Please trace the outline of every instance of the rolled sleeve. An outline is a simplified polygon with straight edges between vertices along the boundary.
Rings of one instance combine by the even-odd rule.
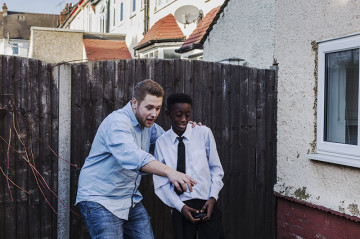
[[[132,134],[129,129],[129,126],[125,123],[120,121],[118,122],[112,122],[105,135],[105,140],[109,151],[112,155],[122,167],[126,169],[133,170],[140,174],[145,174],[140,171],[142,167],[155,159],[152,155],[145,151],[140,148],[136,143]]]

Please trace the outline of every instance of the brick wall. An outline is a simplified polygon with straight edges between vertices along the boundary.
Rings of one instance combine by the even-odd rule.
[[[341,216],[302,204],[282,198],[278,198],[277,219],[277,238],[280,239],[286,238],[302,239],[314,238],[325,239],[360,239],[360,223]]]

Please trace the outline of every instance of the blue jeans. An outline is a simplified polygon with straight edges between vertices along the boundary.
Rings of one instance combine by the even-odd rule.
[[[87,201],[83,201],[78,204],[82,217],[85,222],[87,228],[92,238],[107,239],[154,239],[152,228],[150,222],[150,218],[146,210],[141,202],[135,205],[136,206],[130,209],[128,220],[121,219],[116,216],[105,208],[99,203]]]

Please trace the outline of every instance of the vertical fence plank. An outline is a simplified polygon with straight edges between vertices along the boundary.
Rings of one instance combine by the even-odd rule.
[[[256,172],[255,184],[256,186],[255,197],[256,207],[255,205],[256,215],[260,215],[265,211],[266,205],[266,198],[264,194],[265,192],[264,188],[266,183],[267,183],[266,178],[268,169],[265,167],[266,162],[265,155],[266,151],[265,130],[266,126],[265,115],[265,70],[257,70],[257,81],[256,114]],[[260,217],[255,220],[255,228],[262,228],[265,224],[265,217]],[[258,230],[256,236],[258,238],[263,238],[267,236],[266,231],[264,230]]]
[[[120,106],[117,108],[121,108],[127,104],[128,100],[125,89],[125,78],[126,80],[125,73],[126,68],[125,70],[127,64],[125,60],[121,60],[118,65],[118,69],[117,78],[114,79],[116,80],[119,94],[119,101],[120,101],[118,106]]]
[[[4,185],[6,189],[5,194],[5,210],[6,220],[5,222],[6,238],[16,238],[16,200],[16,194],[14,186],[10,181],[6,180],[5,181]],[[14,63],[15,57],[7,57],[5,61],[7,71],[4,75],[4,80],[8,87],[6,93],[8,96],[7,101],[10,106],[10,110],[14,109],[15,91],[14,77],[15,73]],[[4,170],[9,179],[15,182],[16,168],[15,161],[18,159],[16,153],[10,149],[7,156],[10,156],[5,158],[5,165]],[[13,117],[14,113],[11,112],[7,127],[5,130],[7,131],[5,139],[10,143],[11,147],[15,147],[15,140],[16,136],[14,131],[12,127],[13,125]]]
[[[29,223],[28,219],[27,200],[28,196],[23,190],[16,189],[16,218],[17,238],[28,238],[28,231]],[[26,81],[25,83],[26,75],[26,64],[25,59],[20,58],[16,58],[15,65],[15,77],[16,83],[14,83],[15,89],[16,89],[15,100],[17,104],[16,111],[21,109],[25,109],[25,103]],[[21,112],[17,112],[15,116],[15,127],[17,128],[20,138],[16,137],[17,138],[16,149],[22,156],[26,156],[26,148],[24,148],[23,144],[26,144],[26,126],[24,123]],[[27,188],[27,175],[28,169],[26,161],[19,155],[16,158],[17,169],[16,178],[16,184],[20,187],[26,190]],[[22,144],[20,140],[24,142]]]
[[[241,165],[242,169],[239,174],[239,184],[237,188],[242,195],[239,201],[239,205],[241,205],[241,209],[239,221],[240,221],[239,225],[243,225],[244,226],[239,226],[238,230],[232,230],[232,237],[235,238],[237,237],[235,236],[249,238],[247,234],[247,229],[248,217],[252,216],[247,214],[250,212],[247,209],[247,197],[251,196],[247,193],[247,181],[248,175],[247,168],[249,163],[248,162],[247,140],[248,136],[248,120],[247,116],[248,108],[248,100],[249,92],[248,94],[249,73],[249,69],[241,66],[240,71],[240,90],[239,88],[240,95],[239,108],[240,106],[239,117],[239,153],[241,157],[239,159],[239,164]],[[229,183],[233,183],[233,181]]]
[[[201,73],[201,78],[203,81],[204,86],[199,89],[202,93],[202,105],[201,109],[202,113],[202,117],[201,122],[205,125],[209,125],[207,126],[212,127],[208,124],[213,121],[212,120],[214,116],[212,110],[212,100],[214,96],[213,81],[213,72],[212,63],[208,62],[202,62],[203,66],[203,70]]]
[[[29,140],[31,143],[30,149],[32,153],[29,155],[31,163],[34,165],[35,160],[37,160],[39,155],[39,142],[38,138],[39,134],[39,109],[38,104],[39,100],[38,93],[39,84],[38,80],[39,70],[39,61],[35,60],[29,60],[27,70],[29,74],[27,81],[28,86],[31,90],[29,93],[28,102],[30,102],[28,115],[29,127],[31,130],[31,134]],[[39,237],[40,233],[41,226],[40,213],[40,199],[41,195],[35,175],[36,175],[35,171],[31,168],[28,175],[29,179],[28,185],[29,191],[32,194],[29,198],[29,220],[31,223],[31,227],[29,227],[29,237],[34,238]]]
[[[4,63],[4,56],[0,54],[0,71],[1,69],[0,76],[0,128],[1,136],[6,139],[5,135],[7,130],[6,129],[6,122],[8,121],[9,113],[6,108],[6,87],[7,87],[3,76],[5,71],[3,61]],[[5,212],[5,199],[6,201],[5,192],[6,189],[5,184],[5,177],[0,176],[0,238],[5,238],[5,223],[6,219]],[[6,157],[6,153],[7,147],[4,141],[0,140],[0,166],[3,171],[5,167]]]
[[[103,106],[104,98],[104,83],[102,82],[106,81],[104,78],[104,74],[105,68],[104,66],[105,62],[98,62],[94,65],[97,67],[95,67],[93,72],[94,76],[91,81],[90,84],[91,88],[90,89],[92,111],[93,113],[91,118],[90,118],[92,133],[90,141],[91,140],[92,141],[96,133],[96,129],[98,128],[104,117],[104,110]]]
[[[184,65],[186,61],[178,59],[177,59],[175,60],[174,61],[174,86],[173,91],[176,92],[184,92],[184,73],[183,71]]]
[[[219,99],[222,99],[222,87],[218,86],[222,84],[222,79],[221,70],[222,64],[218,63],[214,63],[216,64],[213,64],[213,78],[214,94],[212,100],[212,109],[213,115],[212,117],[211,128],[214,134],[214,135],[217,145],[219,155],[223,156],[222,155],[221,141],[222,137],[221,138],[222,130],[222,117],[218,116],[222,114],[222,101]]]
[[[249,71],[248,106],[248,136],[247,140],[248,160],[247,170],[248,174],[247,181],[247,199],[248,219],[248,232],[249,238],[256,238],[255,217],[256,216],[254,212],[256,208],[256,198],[255,194],[256,190],[255,186],[256,180],[256,108],[257,86],[257,70],[251,67]]]
[[[103,88],[103,98],[104,98],[103,102],[102,119],[103,119],[113,111],[114,111],[114,104],[115,100],[114,89],[115,73],[114,75],[115,69],[115,62],[113,61],[105,61],[104,64]]]
[[[39,81],[39,136],[40,140],[39,149],[39,171],[43,179],[50,188],[52,188],[51,179],[51,161],[49,160],[52,156],[48,146],[51,140],[51,119],[50,96],[50,81],[51,73],[49,65],[41,62],[40,69],[41,73]],[[41,198],[40,202],[42,206],[40,207],[41,225],[41,236],[45,238],[51,238],[52,232],[51,220],[52,214],[52,210],[47,210],[53,206],[53,210],[57,211],[57,206],[52,205],[52,195],[47,187],[44,182],[43,186],[43,190],[44,194]]]

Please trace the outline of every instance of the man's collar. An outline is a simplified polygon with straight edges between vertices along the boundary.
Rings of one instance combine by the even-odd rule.
[[[135,127],[138,125],[140,126],[140,125],[134,113],[132,108],[131,101],[129,101],[127,105],[124,108],[124,109],[128,114],[130,118],[131,122],[134,128]]]
[[[192,132],[192,125],[190,124],[188,124],[185,131],[181,136],[187,139],[188,140],[190,140]],[[172,128],[170,130],[170,134],[171,140],[174,144],[179,136],[174,132]]]

